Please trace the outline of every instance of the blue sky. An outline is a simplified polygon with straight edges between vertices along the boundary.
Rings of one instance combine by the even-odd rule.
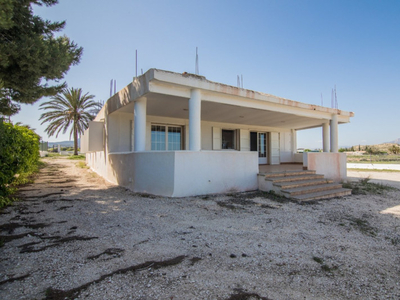
[[[63,0],[53,7],[34,7],[35,13],[46,19],[54,21],[67,20],[63,33],[85,49],[80,64],[72,67],[65,78],[69,87],[79,88],[96,96],[95,100],[108,100],[110,80],[117,79],[117,91],[130,83],[135,74],[135,50],[138,49],[138,70],[147,71],[150,67],[178,72],[195,72],[195,48],[199,47],[199,70],[207,79],[236,86],[238,75],[243,75],[244,88],[259,91],[302,102],[320,105],[322,92],[324,106],[331,106],[331,89],[336,85],[339,109],[356,112],[350,124],[339,125],[339,146],[382,143],[400,138],[400,1],[339,0],[331,1],[315,0],[240,1],[148,0],[144,1],[126,0],[107,1],[101,0]],[[12,120],[31,125],[44,140],[55,141],[69,140],[69,134],[49,138],[38,120],[42,111],[38,110],[39,104],[47,100],[43,98],[34,105],[26,105]],[[321,128],[298,132],[298,147],[322,148]]]

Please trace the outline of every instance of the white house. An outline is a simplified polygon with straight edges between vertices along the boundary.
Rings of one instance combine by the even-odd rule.
[[[304,169],[312,169],[336,180],[344,179],[346,175],[345,157],[338,152],[338,124],[348,123],[353,113],[340,110],[302,103],[262,93],[210,81],[202,76],[186,73],[182,74],[155,69],[150,69],[109,99],[81,138],[81,151],[86,153],[87,164],[96,172],[109,181],[126,187],[136,192],[175,197],[204,194],[254,190],[260,188],[257,176],[264,165],[269,166],[303,162]],[[322,127],[323,147],[324,153],[310,153],[300,154],[296,153],[296,130]]]

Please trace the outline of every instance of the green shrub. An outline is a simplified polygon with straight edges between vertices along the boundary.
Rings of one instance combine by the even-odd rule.
[[[39,157],[39,136],[32,130],[26,127],[4,122],[0,120],[0,200],[0,207],[9,204],[10,201],[9,197],[11,193],[15,191],[15,186],[19,184],[23,184],[28,182],[29,175],[36,171],[38,169]]]

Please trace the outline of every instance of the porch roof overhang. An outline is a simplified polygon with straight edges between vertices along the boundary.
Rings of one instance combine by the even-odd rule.
[[[189,119],[188,102],[192,88],[201,90],[201,120],[226,123],[244,124],[252,126],[263,126],[287,129],[302,129],[318,127],[327,122],[336,114],[338,118],[338,123],[348,123],[355,113],[320,106],[303,103],[263,93],[209,81],[205,77],[186,73],[182,74],[155,69],[151,69],[141,76],[134,78],[133,82],[117,93],[107,101],[106,108],[109,114],[116,111],[133,113],[134,102],[144,96],[147,100],[147,114],[156,116]]]

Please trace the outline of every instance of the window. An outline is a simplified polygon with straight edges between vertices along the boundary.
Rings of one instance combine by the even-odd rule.
[[[222,149],[235,149],[235,131],[233,130],[222,130]]]
[[[168,150],[181,150],[181,137],[182,131],[181,127],[178,127],[168,126]]]
[[[182,127],[178,126],[156,125],[151,125],[151,150],[182,150]]]

